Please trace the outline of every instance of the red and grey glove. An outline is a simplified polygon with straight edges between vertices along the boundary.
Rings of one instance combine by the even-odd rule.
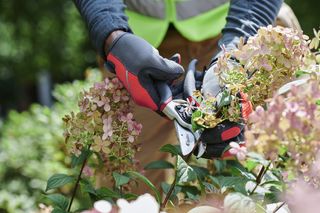
[[[252,111],[252,105],[245,93],[239,92],[237,95],[239,99],[240,103],[241,111],[241,117],[242,121],[241,123],[233,122],[226,120],[217,125],[215,128],[205,129],[201,135],[201,140],[206,146],[206,151],[201,157],[209,159],[218,158],[224,159],[232,156],[228,150],[229,142],[237,142],[241,146],[245,146],[244,141],[244,135],[245,123],[249,115]],[[218,79],[213,70],[215,65],[208,69],[204,76],[202,88],[202,92],[204,96],[211,96],[216,97],[221,90]],[[197,149],[195,153],[197,156]]]
[[[175,79],[181,76],[185,72],[182,66],[172,60],[161,57],[156,49],[151,46],[148,42],[130,33],[123,33],[114,39],[106,52],[106,56],[107,64],[124,85],[131,95],[133,99],[137,104],[151,109],[155,111],[158,111],[160,107],[160,97],[155,84],[156,81],[164,81],[170,84]]]

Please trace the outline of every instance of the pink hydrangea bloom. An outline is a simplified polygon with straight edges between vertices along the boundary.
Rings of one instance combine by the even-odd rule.
[[[110,79],[106,78],[104,81],[96,83],[89,90],[82,93],[79,101],[80,113],[72,113],[65,116],[64,121],[66,125],[65,136],[69,152],[79,156],[84,148],[89,148],[93,151],[100,154],[104,161],[105,175],[114,171],[121,173],[128,170],[134,170],[136,165],[131,162],[134,162],[135,153],[139,150],[139,145],[134,143],[141,131],[142,125],[134,120],[133,111],[133,105],[129,94],[117,78]]]
[[[108,118],[103,120],[103,133],[104,131],[102,138],[102,140],[106,140],[106,139],[111,137],[113,133],[112,124],[112,117],[110,116],[108,116]]]
[[[247,148],[245,146],[241,146],[237,143],[236,142],[232,142],[228,145],[231,147],[229,151],[231,154],[236,156],[238,160],[244,160],[246,158],[247,152]]]
[[[315,189],[306,183],[304,180],[300,179],[291,185],[288,191],[289,191],[285,196],[285,200],[288,204],[289,208],[292,213],[317,213],[320,207],[320,193],[319,189]]]
[[[90,167],[86,165],[83,170],[83,174],[88,177],[92,177],[94,174],[93,169]]]
[[[320,98],[320,81],[315,79],[310,81],[306,84],[298,87],[293,86],[290,92],[284,95],[276,95],[270,100],[266,110],[259,106],[250,116],[249,120],[251,124],[245,133],[246,137],[246,143],[249,150],[263,154],[267,159],[278,160],[278,156],[285,151],[289,157],[286,164],[287,169],[297,172],[302,172],[305,176],[307,173],[311,182],[313,178],[308,174],[311,167],[315,161],[317,153],[320,149],[320,144],[319,140],[320,136],[320,114],[319,107],[316,103]]]

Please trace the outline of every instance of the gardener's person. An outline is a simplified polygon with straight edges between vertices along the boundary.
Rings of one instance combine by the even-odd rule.
[[[97,51],[106,61],[110,70],[116,74],[131,94],[137,104],[145,107],[136,107],[136,117],[143,125],[143,132],[140,138],[142,144],[142,151],[138,157],[143,167],[147,162],[164,158],[165,154],[157,151],[161,146],[167,143],[177,144],[173,123],[152,112],[159,110],[159,97],[153,82],[158,80],[172,82],[184,73],[183,67],[173,61],[162,56],[169,57],[177,52],[181,53],[183,66],[193,58],[198,58],[200,62],[200,67],[210,64],[221,51],[218,46],[224,45],[227,49],[234,48],[241,37],[247,38],[255,34],[260,26],[266,26],[274,22],[282,4],[282,0],[231,0],[230,4],[227,0],[99,0],[75,0],[75,3],[88,26],[91,39]],[[154,172],[148,176],[155,183],[159,183],[164,178],[158,173]],[[294,23],[295,19],[290,20],[286,23]],[[157,47],[157,51],[152,47]]]

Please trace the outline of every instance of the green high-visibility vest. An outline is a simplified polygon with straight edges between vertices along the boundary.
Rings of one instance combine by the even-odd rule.
[[[216,36],[220,33],[226,22],[226,18],[229,5],[228,0],[124,0],[124,3],[127,5],[126,12],[129,18],[129,25],[133,32],[145,39],[154,46],[158,47],[164,38],[170,23],[172,23],[177,30],[186,38],[191,41],[202,41]]]

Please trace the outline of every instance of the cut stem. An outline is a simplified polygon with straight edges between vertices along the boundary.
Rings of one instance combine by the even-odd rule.
[[[70,212],[72,204],[76,194],[78,186],[80,182],[82,173],[87,161],[87,155],[83,162],[79,173],[77,178],[75,187],[74,188],[70,202],[68,208],[67,212]],[[88,150],[90,150],[91,144],[88,146]]]
[[[177,176],[177,172],[175,172],[175,176],[172,184],[171,185],[169,190],[168,193],[167,193],[165,198],[162,204],[161,205],[161,209],[164,209],[172,194],[174,190],[176,183]]]
[[[271,164],[271,160],[266,167],[264,166],[262,166],[261,170],[259,172],[258,176],[256,178],[256,184],[252,191],[248,194],[251,195],[252,195],[260,184],[262,180],[263,177],[268,170]]]
[[[275,213],[279,210],[281,210],[279,209],[285,205],[285,202],[283,202],[278,206],[277,207],[277,208],[273,210],[273,212],[271,213]]]

